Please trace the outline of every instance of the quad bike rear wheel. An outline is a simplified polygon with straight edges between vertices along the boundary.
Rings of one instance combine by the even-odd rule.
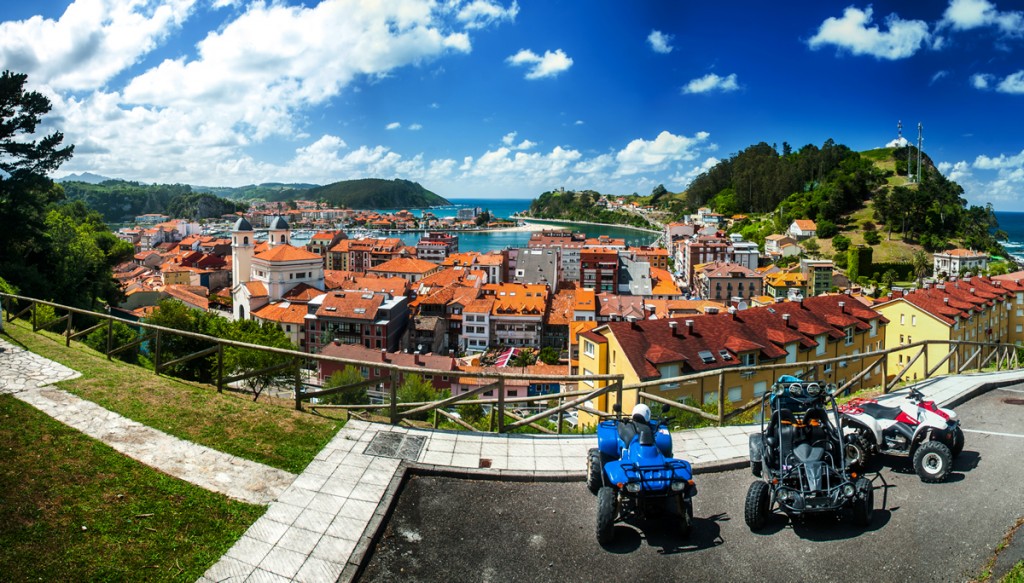
[[[859,432],[846,436],[846,442],[844,446],[844,456],[849,466],[855,468],[864,468],[870,459],[871,455],[871,446],[866,436]]]
[[[586,483],[589,490],[596,495],[603,484],[603,469],[605,457],[598,448],[593,448],[588,450]]]
[[[869,479],[863,477],[856,480],[855,485],[857,492],[853,504],[853,520],[856,525],[861,526],[866,526],[870,524],[873,513],[873,487]]]
[[[922,443],[916,450],[913,457],[913,468],[923,482],[930,483],[938,483],[944,481],[951,471],[952,461],[952,454],[949,448],[941,442],[932,440]]]
[[[598,490],[597,497],[597,513],[596,534],[598,542],[603,545],[611,542],[614,534],[614,524],[618,513],[617,502],[617,495],[613,487],[603,486]]]
[[[759,530],[764,527],[767,522],[770,515],[770,501],[771,495],[769,485],[763,481],[757,481],[752,483],[748,491],[745,504],[744,513],[745,522],[751,530]]]

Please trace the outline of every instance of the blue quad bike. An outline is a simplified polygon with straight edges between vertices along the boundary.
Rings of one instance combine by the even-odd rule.
[[[765,526],[776,507],[793,519],[811,514],[850,512],[856,525],[865,526],[871,522],[873,507],[873,488],[870,480],[857,474],[846,457],[847,441],[854,436],[844,436],[838,424],[839,415],[834,396],[835,386],[814,382],[806,382],[795,376],[782,375],[761,400],[761,431],[749,437],[751,471],[759,479],[751,484],[746,497],[744,516],[746,524],[753,532]]]
[[[587,486],[597,497],[598,504],[596,534],[599,543],[606,544],[612,541],[615,523],[634,517],[645,518],[665,517],[681,536],[688,536],[693,514],[692,499],[697,493],[690,462],[672,458],[672,440],[664,420],[650,421],[650,410],[646,408],[646,418],[641,414],[621,418],[621,406],[615,405],[616,418],[600,422],[597,429],[598,447],[588,450],[587,471]],[[666,405],[662,410],[663,417],[669,411]]]

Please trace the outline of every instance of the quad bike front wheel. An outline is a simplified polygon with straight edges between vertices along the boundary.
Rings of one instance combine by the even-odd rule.
[[[603,473],[604,457],[598,448],[593,448],[588,450],[586,483],[589,490],[596,495],[603,484]]]
[[[604,486],[598,489],[597,498],[597,513],[596,534],[598,542],[603,545],[611,542],[614,532],[614,524],[618,512],[617,505],[617,495],[613,487]]]
[[[745,522],[751,530],[759,530],[764,527],[768,520],[770,513],[771,494],[769,485],[763,481],[757,481],[752,483],[748,491],[745,504],[744,513]]]
[[[863,477],[856,480],[855,485],[857,492],[853,502],[853,520],[856,525],[861,526],[866,526],[870,524],[873,513],[873,487],[869,479]]]
[[[667,511],[668,519],[673,522],[673,527],[678,534],[682,537],[688,537],[692,528],[692,518],[693,514],[692,505],[692,501],[685,500],[682,494],[669,498]]]
[[[952,456],[955,458],[962,452],[965,444],[965,436],[962,427],[956,426],[954,431],[952,447],[950,448]]]
[[[949,448],[941,442],[932,440],[922,443],[917,449],[913,457],[913,468],[923,482],[930,483],[938,483],[944,481],[951,471],[952,461],[952,454]]]

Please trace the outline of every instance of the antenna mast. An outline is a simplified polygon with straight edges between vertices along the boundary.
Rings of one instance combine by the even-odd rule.
[[[922,148],[923,144],[923,126],[919,121],[918,128],[918,151],[917,178],[917,182],[920,183],[921,177]]]

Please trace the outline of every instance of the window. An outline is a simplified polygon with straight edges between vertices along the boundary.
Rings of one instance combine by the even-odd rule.
[[[845,331],[846,335],[845,340],[845,345],[848,346],[852,345],[854,341],[854,330],[852,326],[846,328]]]
[[[677,364],[661,365],[658,369],[662,379],[670,379],[680,376],[680,366]],[[661,390],[668,390],[678,388],[680,384],[677,382],[670,383],[665,383],[659,386]]]
[[[742,398],[742,387],[730,387],[727,394],[729,402],[739,402]]]
[[[905,314],[900,314],[900,324],[903,325],[905,324]]]
[[[593,376],[593,372],[589,370],[584,368],[582,371],[583,376],[586,377]],[[594,385],[594,381],[589,379],[584,379],[584,383],[591,387],[595,386]]]
[[[717,391],[712,391],[714,392],[709,392],[704,394],[703,399],[703,404],[710,404],[717,403],[718,395]]]
[[[587,356],[593,357],[595,353],[595,344],[588,340],[583,340],[583,353]]]
[[[757,354],[753,352],[742,354],[742,364],[745,366],[756,366],[757,362]]]
[[[899,342],[901,345],[905,343],[905,337],[901,333]]]
[[[767,381],[759,381],[754,384],[754,396],[757,397],[763,396],[767,389]]]
[[[911,326],[916,326],[916,315],[912,315],[911,318]]]
[[[818,344],[816,348],[816,355],[824,355],[826,347],[826,335],[822,334],[815,337],[815,340]]]
[[[869,336],[874,338],[877,334],[878,330],[878,321],[873,319],[870,323],[871,328],[870,329]]]
[[[828,363],[824,364],[823,369],[824,374],[829,374],[832,372],[833,368],[832,363]]]
[[[518,390],[511,390],[507,392],[509,397],[514,397],[518,396]]]

